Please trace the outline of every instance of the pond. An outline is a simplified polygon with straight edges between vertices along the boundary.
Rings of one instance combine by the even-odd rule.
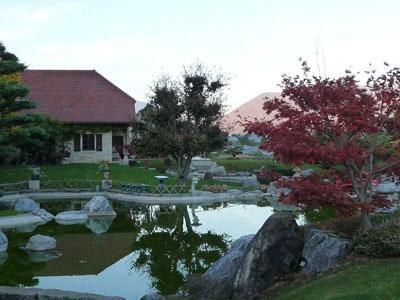
[[[124,297],[128,299],[137,299],[149,292],[158,292],[165,295],[176,293],[181,289],[189,274],[202,273],[225,253],[232,241],[243,235],[255,233],[272,213],[273,209],[260,203],[220,202],[210,205],[169,206],[129,204],[113,200],[112,205],[118,215],[113,219],[100,219],[82,224],[68,225],[61,225],[51,221],[36,228],[31,226],[6,231],[9,240],[8,257],[0,267],[0,285],[52,288]],[[33,234],[48,235],[57,238],[57,252],[44,255],[32,255],[21,249]],[[84,204],[84,200],[52,201],[41,201],[41,207],[55,214],[65,210],[78,209]]]

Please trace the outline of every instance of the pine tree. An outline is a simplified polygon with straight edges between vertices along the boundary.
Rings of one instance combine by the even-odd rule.
[[[0,42],[0,164],[19,157],[25,153],[20,150],[35,146],[39,146],[47,134],[45,129],[40,125],[46,117],[36,114],[24,113],[35,107],[35,103],[24,98],[28,95],[28,88],[20,83],[20,75],[26,68],[25,64],[20,63],[18,59],[14,54],[7,52],[4,45]]]

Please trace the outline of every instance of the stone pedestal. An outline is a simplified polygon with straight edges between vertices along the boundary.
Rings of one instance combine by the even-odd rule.
[[[127,155],[125,155],[123,159],[119,159],[121,160],[119,161],[120,165],[129,165],[129,159]]]
[[[29,180],[28,183],[29,189],[32,190],[39,190],[40,188],[40,180]]]
[[[108,190],[112,188],[112,180],[102,180],[102,190]]]

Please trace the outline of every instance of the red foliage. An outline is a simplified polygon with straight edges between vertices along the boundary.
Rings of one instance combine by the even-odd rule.
[[[304,77],[283,75],[281,97],[266,100],[263,108],[268,115],[274,115],[273,121],[247,121],[245,128],[248,133],[254,133],[267,139],[261,148],[274,153],[276,159],[284,163],[299,165],[303,163],[318,164],[324,168],[336,172],[335,176],[330,178],[331,184],[315,177],[309,177],[291,182],[292,191],[283,201],[310,207],[315,207],[327,204],[334,207],[343,214],[346,210],[350,212],[359,207],[369,211],[379,205],[386,206],[386,203],[373,194],[370,182],[393,164],[393,169],[399,161],[398,143],[393,142],[394,137],[399,136],[397,131],[400,127],[400,102],[400,68],[394,68],[379,76],[373,71],[369,72],[369,77],[365,83],[360,83],[354,74],[346,70],[346,75],[335,79],[310,76],[307,64],[303,62]],[[357,199],[352,200],[347,193],[355,194]]]

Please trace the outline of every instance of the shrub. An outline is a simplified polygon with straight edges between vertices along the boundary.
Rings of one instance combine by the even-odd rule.
[[[161,166],[157,166],[156,169],[157,171],[163,174],[166,173],[167,169],[168,171],[168,167],[164,165],[159,165]]]
[[[361,218],[357,217],[340,217],[342,218],[338,218],[324,222],[319,223],[318,225],[322,228],[327,229],[325,230],[331,231],[340,235],[345,236],[352,238],[357,235],[360,228],[362,222]]]
[[[355,251],[361,254],[377,257],[385,257],[400,256],[400,227],[399,220],[389,220],[378,225],[367,231],[360,232],[355,239]]]
[[[227,186],[225,185],[204,185],[202,189],[203,191],[207,191],[215,193],[222,193],[227,191]]]

